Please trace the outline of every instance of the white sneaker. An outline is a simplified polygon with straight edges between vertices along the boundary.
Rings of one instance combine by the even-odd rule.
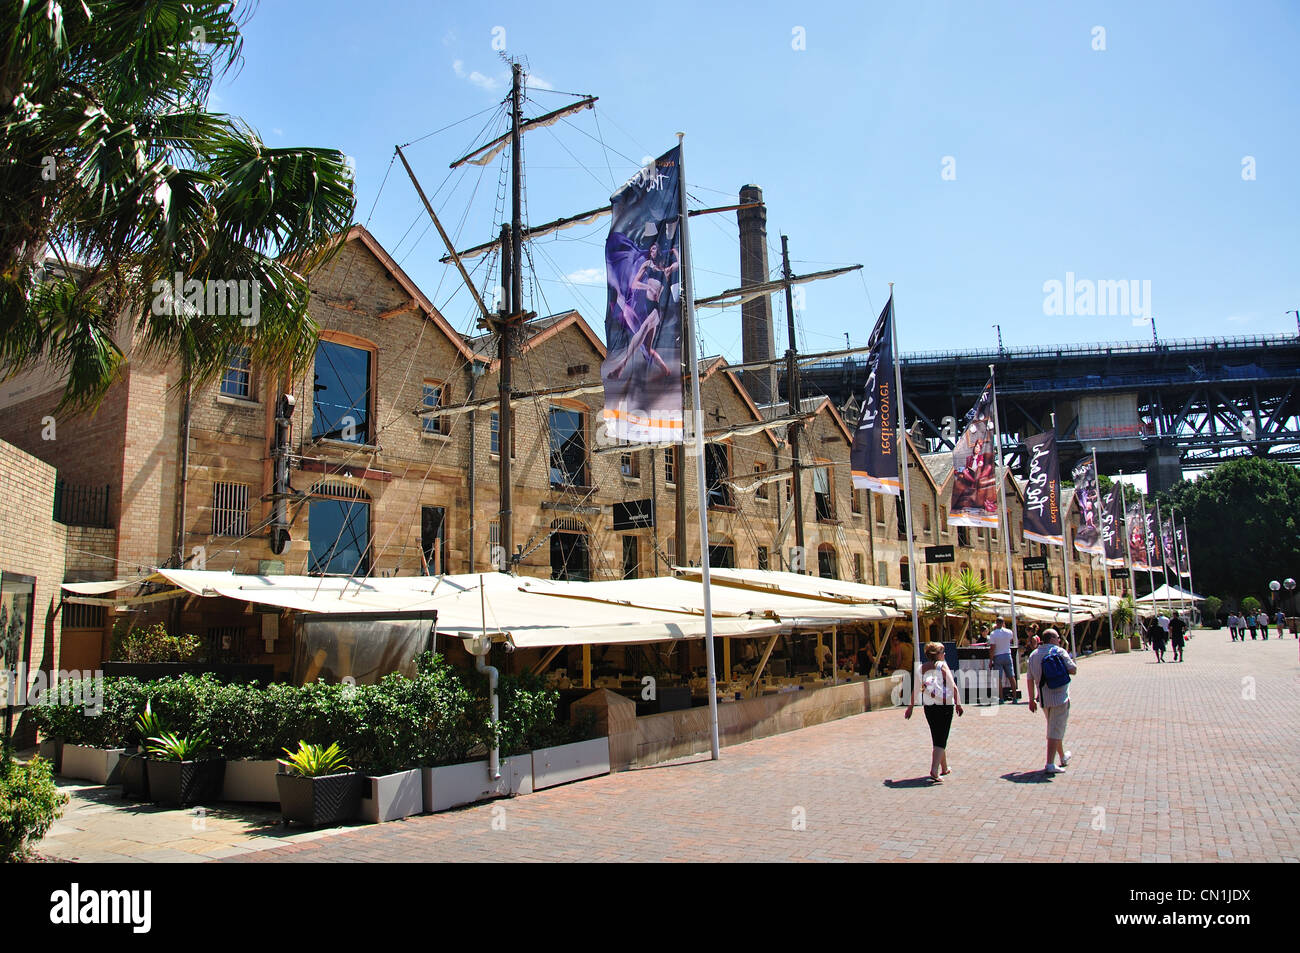
[[[1072,752],[1067,750],[1063,754],[1060,767],[1064,768],[1068,765],[1072,756]]]
[[[1047,764],[1044,769],[1044,773],[1049,774],[1058,774],[1063,772],[1062,768],[1058,767],[1054,764]]]

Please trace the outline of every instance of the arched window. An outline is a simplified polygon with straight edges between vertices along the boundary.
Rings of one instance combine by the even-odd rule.
[[[818,546],[818,574],[820,578],[838,579],[837,555],[833,546],[827,543],[823,543]]]
[[[308,504],[308,533],[310,544],[309,573],[316,574],[366,575],[370,568],[370,496],[361,486],[341,481],[321,481],[312,488]]]
[[[551,578],[578,581],[590,581],[590,566],[587,528],[579,519],[565,517],[554,520],[551,524],[550,550],[551,562]]]

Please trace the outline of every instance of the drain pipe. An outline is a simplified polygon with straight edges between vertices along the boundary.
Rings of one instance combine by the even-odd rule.
[[[466,647],[475,657],[475,666],[477,671],[487,674],[489,681],[490,723],[493,728],[493,744],[489,752],[489,776],[492,781],[500,780],[500,751],[496,736],[496,729],[499,719],[499,701],[497,693],[499,672],[495,667],[486,665],[485,658],[491,647],[491,641],[486,628],[484,584],[483,577],[480,573],[480,596],[482,623],[482,631],[480,635],[465,640]]]

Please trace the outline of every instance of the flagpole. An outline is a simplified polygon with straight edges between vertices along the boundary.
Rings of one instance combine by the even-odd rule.
[[[1072,582],[1070,573],[1072,540],[1070,538],[1069,520],[1067,515],[1063,522],[1063,557],[1065,572],[1065,585],[1067,597],[1067,604],[1070,650],[1072,655],[1077,654],[1074,642],[1074,636],[1072,592]],[[1074,496],[1077,505],[1077,487]]]
[[[1114,650],[1115,638],[1109,581],[1109,568],[1105,551],[1105,539],[1103,534],[1102,541],[1102,552],[1101,559],[1104,588],[1107,606],[1107,617],[1112,653]],[[1104,522],[1104,518],[1101,513],[1100,482],[1100,474],[1098,468],[1095,446],[1092,453],[1094,468],[1094,478],[1096,482],[1098,514]]]
[[[1127,589],[1134,604],[1134,616],[1133,623],[1140,627],[1136,591],[1136,579],[1133,565],[1130,541],[1131,537],[1131,531],[1127,501],[1127,494],[1123,487],[1123,470],[1118,472],[1121,485],[1121,496],[1124,533],[1124,552],[1129,575]]]
[[[891,331],[895,378],[895,393],[897,409],[897,431],[900,492],[904,494],[905,528],[908,548],[909,584],[914,653],[912,679],[908,694],[909,704],[914,698],[920,678],[920,663],[921,657],[916,583],[917,578],[910,489],[909,464],[907,459],[906,434],[904,415],[904,401],[901,383],[901,370],[897,337],[897,317],[896,306],[893,302],[893,282],[890,282],[891,322]]]
[[[1190,541],[1184,517],[1183,523],[1184,535],[1184,554],[1187,558],[1188,574],[1188,590],[1190,595],[1191,609],[1193,617],[1195,616],[1195,594],[1191,569],[1190,554]]]
[[[1165,550],[1163,535],[1163,527],[1158,500],[1155,501],[1157,539],[1160,543],[1163,573],[1166,580],[1166,606],[1171,615],[1174,611],[1172,597],[1169,581],[1168,562],[1168,554]]]
[[[1154,571],[1152,565],[1152,544],[1148,537],[1146,518],[1147,513],[1145,499],[1145,494],[1142,494],[1142,512],[1144,535],[1144,550],[1148,567],[1149,583],[1151,587],[1151,594],[1153,615],[1158,618],[1158,603],[1154,596],[1155,591],[1154,582]]]
[[[1000,498],[1004,548],[1010,609],[1010,628],[1015,638],[1013,646],[1018,648],[1018,632],[1015,597],[1015,585],[1011,555],[1010,541],[1012,532],[1006,498],[1005,483],[1006,474],[1003,459],[994,364],[989,364],[990,378],[992,383],[993,413],[995,432],[996,471]],[[1013,671],[1016,682],[1015,688],[1018,692],[1018,652],[1012,651]]]
[[[1178,611],[1181,613],[1185,599],[1181,582],[1181,570],[1180,549],[1177,537],[1177,527],[1176,508],[1170,505],[1171,540],[1174,548],[1175,577],[1180,594]]]
[[[679,133],[679,165],[678,174],[683,267],[681,271],[684,324],[683,347],[687,349],[687,358],[691,371],[691,387],[693,418],[693,439],[696,463],[705,638],[711,754],[712,760],[719,760],[720,754],[716,667],[711,602],[711,587],[705,458],[698,360],[695,352],[693,278],[689,237],[686,180],[684,173],[684,133]],[[679,541],[679,554],[685,551],[685,541]]]

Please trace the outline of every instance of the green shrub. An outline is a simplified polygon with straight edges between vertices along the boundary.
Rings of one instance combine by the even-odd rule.
[[[1203,609],[1203,623],[1207,626],[1216,625],[1219,614],[1223,604],[1221,598],[1214,596],[1209,596],[1204,600]]]
[[[29,857],[31,844],[43,837],[61,813],[68,799],[53,782],[51,764],[38,756],[25,764],[12,758],[7,751],[0,751],[0,862],[9,862]]]
[[[1252,616],[1257,614],[1261,611],[1262,606],[1258,599],[1252,596],[1247,596],[1241,600],[1241,610],[1245,613]]]
[[[175,636],[168,633],[165,625],[160,622],[151,626],[132,629],[123,634],[119,630],[115,630],[111,656],[112,660],[139,663],[170,662],[188,662],[198,660],[200,656],[201,642],[198,637],[190,634]]]

